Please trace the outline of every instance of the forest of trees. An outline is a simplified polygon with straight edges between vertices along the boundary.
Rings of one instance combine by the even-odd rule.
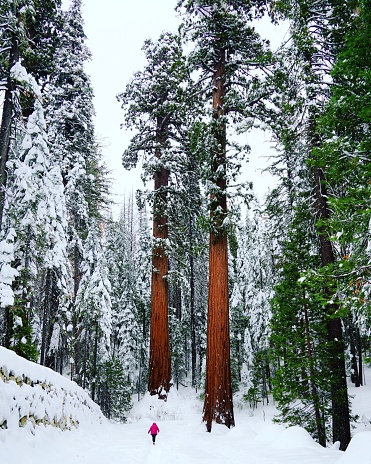
[[[214,422],[235,426],[232,394],[238,391],[251,406],[273,394],[281,423],[304,426],[322,446],[338,440],[343,451],[350,441],[352,414],[347,388],[348,381],[362,388],[365,364],[371,362],[370,274],[371,270],[371,0],[179,0],[175,7],[183,22],[178,31],[166,32],[143,43],[146,65],[125,84],[117,99],[122,108],[122,127],[134,131],[129,146],[123,148],[123,165],[127,170],[140,164],[148,189],[135,192],[124,201],[118,218],[111,214],[110,177],[94,127],[93,88],[84,67],[91,56],[85,42],[81,0],[72,0],[68,10],[62,10],[61,0],[1,0],[0,11],[0,344],[23,356],[68,376],[88,391],[108,417],[124,420],[132,401],[148,392],[165,400],[170,389],[183,384],[195,388],[204,399],[203,420],[209,432]],[[260,128],[270,133],[274,148],[268,169],[276,183],[263,202],[258,200],[244,166],[249,157],[248,135]],[[280,47],[272,50],[268,38],[257,34],[259,20],[268,18],[278,29],[283,22],[289,31]]]

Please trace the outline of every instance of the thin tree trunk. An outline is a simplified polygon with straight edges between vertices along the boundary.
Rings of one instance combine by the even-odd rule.
[[[346,377],[343,336],[341,322],[340,318],[332,316],[339,310],[337,303],[328,303],[326,306],[326,312],[328,316],[327,328],[328,340],[329,366],[331,374],[332,425],[333,435],[333,442],[340,441],[340,450],[346,450],[351,438],[350,429],[350,416]],[[325,220],[329,218],[329,214],[327,202],[327,195],[324,183],[325,179],[322,170],[318,167],[314,167],[314,174],[318,219]],[[320,245],[320,249],[321,263],[323,267],[327,266],[335,262],[332,245],[324,228],[320,227],[318,230]],[[327,282],[325,290],[330,302],[332,295],[332,291],[331,284]],[[311,134],[315,134],[314,129]]]
[[[355,385],[355,387],[359,387],[361,385],[360,378],[358,370],[357,356],[356,349],[355,337],[356,337],[354,324],[353,317],[352,313],[348,316],[349,334],[349,339],[351,359],[351,380]]]
[[[14,83],[10,76],[10,70],[19,59],[19,45],[16,37],[14,36],[12,40],[12,47],[10,51],[9,62],[9,66],[7,80],[7,87],[5,92],[4,99],[0,132],[0,230],[2,230],[2,225],[5,202],[7,179],[7,170],[6,165],[8,160],[11,134],[11,127],[14,114],[13,93],[15,89]]]
[[[93,370],[92,374],[93,380],[92,379],[91,397],[94,402],[96,393],[97,371],[98,353],[98,347],[99,327],[98,322],[96,322],[95,327],[95,339],[94,343],[93,362]]]
[[[6,197],[7,175],[7,170],[6,165],[8,160],[11,135],[11,127],[14,114],[13,93],[15,89],[14,83],[10,76],[10,70],[19,59],[19,43],[14,35],[12,41],[12,46],[9,57],[9,67],[8,71],[7,82],[2,111],[2,117],[0,131],[0,232],[3,228],[3,217]],[[10,349],[11,343],[13,320],[12,312],[10,308],[6,306],[4,313],[5,334],[4,341],[4,346]]]
[[[326,447],[326,434],[324,429],[323,422],[320,411],[320,403],[316,385],[315,380],[313,365],[313,359],[309,328],[309,321],[307,309],[304,305],[305,328],[307,348],[307,352],[309,364],[310,378],[311,391],[313,400],[313,404],[315,413],[315,420],[317,429],[319,445]]]
[[[49,323],[50,313],[50,303],[51,283],[50,270],[46,270],[45,289],[45,295],[43,307],[42,331],[42,336],[40,354],[40,364],[45,365],[46,354],[47,346],[47,334],[49,330],[50,322]]]
[[[84,321],[84,330],[85,328],[84,335],[84,346],[83,351],[82,370],[81,374],[82,376],[82,385],[83,389],[85,389],[87,384],[87,372],[88,352],[88,325],[86,319]],[[76,360],[80,357],[76,356]],[[78,372],[80,371],[75,371]]]
[[[153,395],[157,394],[161,398],[165,399],[170,389],[171,375],[170,350],[168,323],[168,257],[166,253],[165,244],[168,238],[168,228],[166,211],[167,203],[167,190],[170,172],[163,168],[155,173],[154,181],[153,230],[154,243],[152,253],[151,310],[150,333],[150,349],[149,372],[148,391]],[[158,121],[157,141],[159,145],[163,144],[166,139],[166,129],[162,127],[162,123]],[[156,155],[159,159],[161,156],[161,148],[158,148]]]
[[[82,349],[83,343],[78,341],[79,335],[78,323],[77,319],[76,310],[76,300],[78,292],[81,279],[81,269],[80,271],[81,258],[78,246],[79,245],[75,244],[72,255],[74,275],[73,274],[74,292],[73,298],[74,312],[75,316],[73,320],[73,337],[72,342],[70,348],[70,352],[69,357],[74,357],[75,372],[77,373],[81,371],[84,372],[84,381],[83,388],[85,388],[86,366],[86,331],[85,334],[84,348],[83,346],[84,353],[79,352]],[[77,221],[75,216],[74,223],[75,231],[77,231]]]
[[[195,387],[196,385],[196,346],[196,328],[195,305],[195,284],[194,267],[193,244],[193,239],[192,220],[190,217],[190,232],[189,230],[190,248],[189,260],[190,270],[190,314],[191,336],[191,378],[192,386]]]
[[[212,421],[223,424],[229,427],[234,426],[234,422],[230,360],[229,305],[228,282],[228,246],[227,233],[223,227],[223,222],[227,214],[226,187],[226,125],[221,119],[223,115],[224,81],[225,51],[220,49],[220,55],[213,78],[214,93],[213,98],[214,120],[214,135],[217,143],[217,147],[213,155],[212,170],[217,193],[212,196],[211,216],[212,228],[210,233],[209,252],[209,282],[208,305],[207,332],[206,373],[205,395],[203,419],[206,425],[207,431],[211,431]]]
[[[362,355],[363,357],[362,350],[362,345],[359,327],[357,325],[356,332],[356,341],[358,356],[358,361],[359,365],[358,370],[360,382],[360,383],[363,387],[364,382],[363,379],[363,364]]]

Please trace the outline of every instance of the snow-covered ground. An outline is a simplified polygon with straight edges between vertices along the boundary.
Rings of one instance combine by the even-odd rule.
[[[102,424],[92,424],[86,421],[77,429],[62,431],[53,427],[37,426],[34,434],[29,429],[0,430],[0,460],[2,464],[83,464],[202,464],[348,464],[371,464],[371,372],[369,370],[367,386],[356,389],[351,386],[351,394],[355,396],[353,403],[353,412],[361,417],[353,432],[354,437],[346,453],[333,449],[323,448],[313,441],[303,429],[296,427],[286,429],[271,422],[276,410],[273,405],[260,405],[254,412],[247,406],[235,408],[236,427],[230,430],[223,426],[214,425],[211,434],[207,433],[201,421],[202,403],[190,388],[183,388],[179,391],[172,391],[166,403],[148,396],[134,405],[127,424],[116,424],[104,420]],[[147,432],[154,419],[160,427],[160,432],[154,447]]]

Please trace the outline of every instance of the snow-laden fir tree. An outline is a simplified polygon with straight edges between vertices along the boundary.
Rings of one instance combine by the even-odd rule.
[[[235,272],[235,280],[231,298],[231,349],[234,362],[234,374],[241,383],[246,394],[256,395],[260,398],[267,398],[270,389],[269,346],[269,324],[271,316],[270,301],[273,295],[273,291],[275,278],[274,273],[275,263],[274,259],[275,246],[271,236],[271,225],[267,216],[261,211],[257,202],[253,211],[248,211],[245,219],[237,228],[236,234],[237,250],[234,264]]]
[[[86,230],[91,216],[97,216],[102,194],[102,186],[103,168],[101,174],[97,170],[99,163],[99,151],[95,140],[93,121],[94,111],[92,99],[93,93],[90,80],[84,69],[85,62],[91,57],[85,43],[86,38],[83,29],[83,21],[81,15],[81,0],[73,0],[68,11],[64,13],[62,27],[60,32],[56,57],[56,70],[47,88],[47,104],[46,108],[48,128],[48,135],[52,146],[51,150],[54,158],[58,161],[61,170],[66,193],[66,199],[69,218],[69,239],[70,253],[73,258],[75,268],[75,280],[76,292],[78,285],[78,262],[82,253],[81,242],[86,236]]]
[[[37,83],[41,86],[53,71],[56,23],[61,0],[51,0],[47,2],[40,0],[3,0],[0,6],[0,19],[2,26],[0,30],[0,88],[4,93],[0,131],[0,229],[6,197],[7,173],[6,165],[9,155],[12,140],[14,140],[17,126],[22,125],[22,117],[26,118],[33,112],[34,92],[29,92],[14,74],[14,68],[20,61]]]
[[[8,222],[15,231],[14,248],[14,266],[18,274],[13,284],[15,299],[14,306],[10,311],[10,320],[16,316],[22,319],[21,333],[35,322],[37,301],[36,286],[39,273],[47,270],[57,276],[54,304],[44,302],[43,315],[41,323],[43,354],[47,348],[45,344],[47,338],[50,340],[53,323],[49,324],[58,312],[59,296],[63,295],[61,299],[66,298],[69,289],[65,279],[68,274],[69,263],[66,254],[66,220],[64,202],[64,191],[59,169],[52,165],[47,140],[43,110],[40,103],[37,99],[34,104],[35,111],[29,117],[22,143],[19,149],[20,158],[15,157],[8,162],[8,168],[12,174],[9,176],[7,194],[9,198],[5,212]],[[17,330],[13,332],[11,344],[17,347],[16,350],[22,352],[23,337],[17,336]]]
[[[68,221],[68,253],[72,268],[72,294],[68,311],[68,318],[72,320],[72,326],[76,327],[79,314],[76,310],[76,299],[82,274],[82,263],[84,252],[84,245],[91,222],[91,218],[100,218],[107,193],[106,171],[101,160],[101,152],[96,142],[93,123],[93,89],[84,68],[86,62],[90,57],[90,53],[86,46],[80,0],[73,0],[67,12],[61,12],[61,25],[58,30],[57,45],[55,56],[55,70],[46,87],[46,118],[52,156],[61,171],[65,192]],[[86,358],[86,353],[77,353],[76,332],[69,330],[67,335],[73,339],[69,346],[68,360],[73,357],[76,369],[80,369],[79,361]]]
[[[138,399],[147,389],[149,358],[149,344],[151,296],[151,290],[152,254],[152,245],[150,223],[146,209],[144,207],[138,211],[137,230],[137,246],[134,258],[135,280],[135,299],[136,313],[140,330],[137,345],[139,350],[138,375],[138,382],[137,387],[138,395]]]
[[[100,224],[93,219],[84,246],[84,253],[81,271],[82,275],[76,299],[75,332],[78,357],[76,356],[77,380],[85,387],[89,386],[92,398],[95,397],[97,377],[99,375],[98,368],[99,362],[109,359],[112,325],[111,285],[108,277],[109,273],[104,251],[104,239]]]
[[[140,332],[141,322],[136,305],[136,286],[137,270],[135,266],[135,259],[137,248],[136,226],[132,201],[123,205],[119,218],[109,226],[107,237],[106,257],[110,272],[109,277],[111,285],[112,315],[112,322],[111,351],[113,356],[119,360],[124,369],[127,382],[133,387],[138,384],[138,377],[140,353]]]

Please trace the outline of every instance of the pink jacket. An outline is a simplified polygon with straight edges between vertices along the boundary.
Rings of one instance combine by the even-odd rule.
[[[160,431],[160,430],[156,423],[154,422],[151,426],[148,432],[148,434],[150,433],[152,435],[157,435]]]

